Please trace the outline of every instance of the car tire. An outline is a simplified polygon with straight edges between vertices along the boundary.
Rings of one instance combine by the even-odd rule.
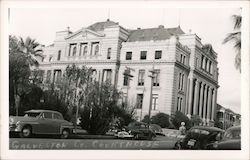
[[[179,150],[183,149],[182,148],[180,143],[176,143],[174,149]]]
[[[21,131],[19,135],[20,135],[21,138],[27,138],[31,137],[32,133],[32,129],[31,126],[24,126]]]
[[[70,134],[69,129],[63,129],[61,135],[61,139],[67,139],[68,138]]]

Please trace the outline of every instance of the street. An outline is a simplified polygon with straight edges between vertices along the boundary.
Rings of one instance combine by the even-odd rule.
[[[173,149],[176,140],[161,136],[157,136],[155,139],[150,141],[146,140],[136,140],[114,139],[63,139],[41,138],[10,138],[9,145],[11,150],[12,149],[16,149],[20,150],[25,149],[53,149],[57,150],[70,149],[74,149],[79,150],[83,149],[88,149],[121,150],[126,150],[134,149],[132,150],[143,149],[149,150],[154,149],[158,149],[162,150]]]

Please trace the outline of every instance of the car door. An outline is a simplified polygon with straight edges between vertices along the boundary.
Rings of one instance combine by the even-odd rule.
[[[53,126],[54,130],[53,131],[58,134],[60,134],[61,130],[60,131],[61,127],[61,126],[64,121],[63,117],[58,113],[53,113]]]
[[[50,112],[43,112],[42,117],[40,119],[40,132],[43,134],[55,134],[55,131],[53,130],[55,130],[53,126],[54,124],[53,125],[52,113]]]

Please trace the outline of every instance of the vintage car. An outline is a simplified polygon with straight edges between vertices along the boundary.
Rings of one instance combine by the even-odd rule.
[[[133,135],[134,139],[138,140],[139,139],[143,139],[152,140],[155,136],[156,138],[156,136],[155,132],[151,129],[150,128],[148,125],[148,124],[141,122],[131,122],[126,128],[127,132],[131,134],[129,135]]]
[[[186,135],[179,139],[176,143],[174,149],[212,149],[213,144],[217,141],[217,136],[223,134],[224,130],[221,129],[216,127],[202,126],[196,126],[191,128],[187,131]]]
[[[73,127],[74,129],[73,123],[71,123],[67,121],[63,118],[62,114],[56,111],[46,110],[30,110],[25,112],[24,116],[10,116],[9,121],[9,129],[10,133],[17,133],[22,137],[24,138],[31,137],[32,134],[43,134],[56,135],[60,135],[62,139],[63,138],[68,138],[68,137],[73,131]]]
[[[226,150],[240,150],[241,148],[241,127],[239,126],[235,126],[228,128],[225,132],[221,139],[217,142],[215,142],[213,146],[215,148],[213,149]]]

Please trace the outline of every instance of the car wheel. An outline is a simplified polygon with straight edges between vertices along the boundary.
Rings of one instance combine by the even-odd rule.
[[[32,130],[30,126],[24,126],[20,133],[20,137],[22,138],[26,138],[31,137],[32,133]]]
[[[70,133],[68,129],[63,129],[61,136],[62,139],[67,139],[68,138]]]
[[[176,143],[174,149],[178,150],[182,149],[181,144],[180,143]]]

